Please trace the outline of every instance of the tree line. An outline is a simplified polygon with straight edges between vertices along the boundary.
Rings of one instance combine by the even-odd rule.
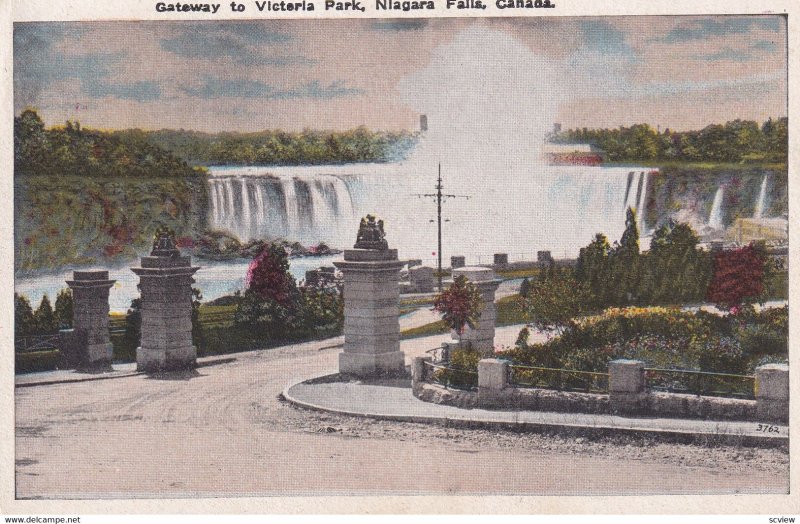
[[[609,307],[676,305],[711,302],[726,310],[736,311],[746,304],[764,300],[772,291],[768,285],[776,272],[763,246],[754,244],[733,250],[708,251],[700,248],[698,236],[689,225],[668,221],[654,232],[649,250],[641,253],[635,212],[629,208],[626,219],[626,228],[620,240],[611,244],[604,234],[598,233],[591,243],[581,249],[575,268],[560,270],[551,265],[534,281],[523,280],[520,292],[528,312],[537,329],[562,331],[571,325],[576,317],[586,313],[601,311]]]
[[[373,131],[363,127],[344,131],[332,131],[304,130],[300,132],[290,132],[279,130],[268,130],[250,133],[228,132],[212,134],[186,130],[169,130],[147,131],[136,129],[118,131],[113,134],[126,143],[154,145],[169,151],[191,165],[294,165],[392,161],[404,158],[416,142],[417,135],[407,132],[393,132]]]
[[[28,297],[14,293],[15,313],[15,336],[20,337],[34,335],[55,334],[60,329],[67,329],[72,327],[73,317],[73,300],[71,291],[63,288],[56,297],[55,307],[52,306],[48,295],[43,296],[36,310],[33,309]]]
[[[168,151],[156,145],[145,142],[127,141],[113,133],[82,128],[79,122],[67,121],[64,126],[46,129],[44,123],[35,110],[27,109],[14,119],[14,164],[15,176],[49,175],[54,176],[77,176],[93,178],[126,177],[130,178],[192,176],[202,173]]]
[[[721,124],[709,125],[700,130],[679,132],[668,129],[662,131],[654,129],[647,123],[613,129],[571,129],[556,134],[552,139],[555,143],[591,143],[605,151],[606,159],[613,162],[646,161],[720,162],[725,163],[786,163],[788,156],[788,117],[775,119],[771,118],[761,124],[754,121],[738,119]]]

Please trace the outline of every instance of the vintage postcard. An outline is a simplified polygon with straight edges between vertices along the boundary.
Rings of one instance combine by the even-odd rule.
[[[602,3],[550,0],[323,0],[200,2],[137,1],[104,3],[10,2],[4,88],[9,108],[3,130],[3,380],[2,514],[185,512],[557,513],[562,512],[798,513],[791,480],[790,375],[797,320],[790,312],[796,208],[796,94],[797,10],[790,2]]]

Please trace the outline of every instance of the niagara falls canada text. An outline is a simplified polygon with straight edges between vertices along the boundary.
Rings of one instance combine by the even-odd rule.
[[[155,7],[156,12],[163,13],[203,13],[216,14],[224,4],[220,3],[180,3],[156,2]],[[262,0],[254,2],[256,9],[260,12],[310,11],[316,10],[315,3],[307,0],[297,1],[280,1]],[[375,0],[375,9],[381,11],[401,11],[432,10],[436,8],[434,0]],[[556,4],[548,0],[495,0],[495,7],[500,10],[511,9],[523,9],[554,8]],[[339,1],[334,0],[324,0],[325,10],[366,12],[366,7],[358,0]],[[485,10],[489,5],[490,0],[445,0],[446,8],[461,10]],[[245,3],[230,2],[230,8],[231,12],[245,12]]]

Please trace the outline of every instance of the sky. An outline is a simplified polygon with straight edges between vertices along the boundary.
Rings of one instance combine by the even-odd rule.
[[[420,113],[428,114],[430,126],[480,125],[489,115],[497,126],[492,132],[513,132],[519,121],[529,121],[540,127],[559,122],[565,127],[601,128],[646,123],[662,129],[687,130],[740,118],[760,121],[787,115],[787,77],[786,21],[781,16],[574,17],[292,20],[189,22],[176,21],[15,23],[14,28],[14,114],[34,107],[49,127],[72,120],[93,128],[191,129],[205,132],[275,129],[350,129],[361,125],[380,130],[417,130]]]

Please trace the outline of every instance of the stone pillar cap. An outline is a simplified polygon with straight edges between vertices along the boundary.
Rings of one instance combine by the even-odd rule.
[[[73,271],[73,279],[77,281],[96,280],[108,280],[108,271],[102,270],[87,270],[83,271]]]
[[[109,287],[114,284],[117,280],[108,280],[108,271],[102,270],[91,270],[87,271],[73,271],[73,280],[69,280],[65,281],[70,288],[79,287],[84,288],[88,287],[107,286]]]
[[[492,268],[479,266],[466,266],[468,267],[457,268],[452,270],[452,274],[453,278],[460,276],[466,277],[469,281],[473,282],[490,281],[495,279],[495,273]]]

